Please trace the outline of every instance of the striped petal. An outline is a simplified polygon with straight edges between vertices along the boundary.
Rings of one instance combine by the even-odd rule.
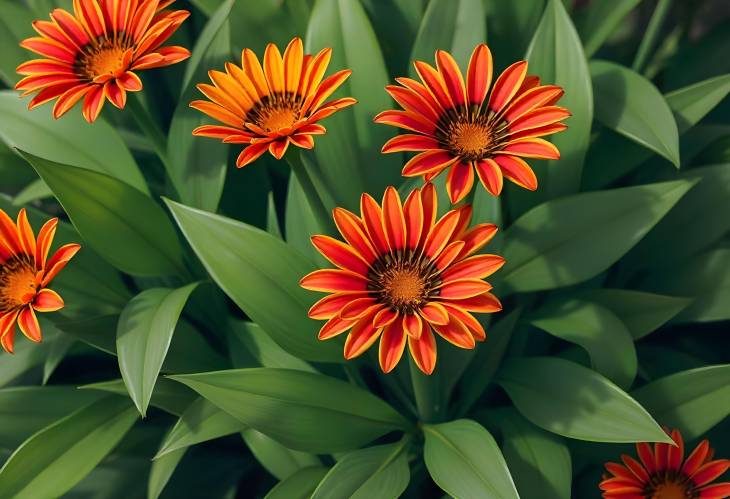
[[[484,254],[486,255],[476,255],[461,261],[445,270],[441,275],[443,282],[448,282],[453,280],[470,278],[479,279],[483,279],[494,273],[504,265],[505,261],[503,257],[496,255]]]
[[[421,317],[432,324],[439,325],[443,325],[448,323],[449,319],[448,313],[445,307],[439,303],[431,302],[423,306],[419,311]]]
[[[458,279],[442,284],[439,288],[439,298],[445,300],[462,300],[482,295],[492,289],[491,285],[479,279]]]
[[[420,337],[416,338],[408,335],[408,344],[410,353],[418,368],[425,374],[429,375],[433,373],[437,359],[437,354],[435,338],[430,327],[425,327]]]
[[[14,343],[15,327],[19,311],[15,310],[15,311],[8,312],[3,315],[0,315],[0,342],[4,350],[9,353],[13,353],[14,347]]]
[[[481,295],[459,300],[450,300],[449,303],[466,311],[481,313],[495,313],[502,310],[502,306],[499,300],[491,293],[488,292]]]
[[[320,330],[318,334],[318,340],[326,340],[339,335],[351,328],[355,322],[355,321],[343,319],[337,316],[335,316],[328,320],[328,321]]]
[[[54,312],[63,308],[64,306],[64,301],[55,291],[46,288],[39,291],[32,303],[32,307],[39,312]]]
[[[461,106],[466,102],[465,87],[463,76],[454,58],[448,53],[442,50],[436,50],[436,60],[438,69],[442,77],[449,95],[452,103],[456,106]]]
[[[382,204],[383,208],[383,226],[391,251],[397,251],[403,249],[406,244],[406,222],[405,224],[403,209],[400,198],[395,188],[391,187],[387,188],[384,195]]]
[[[407,335],[416,339],[420,338],[423,331],[424,326],[423,322],[421,318],[418,314],[404,314],[402,321],[403,329]]]
[[[326,296],[314,304],[308,311],[308,317],[317,320],[327,320],[340,314],[344,307],[363,296],[363,294],[358,292],[352,293],[339,293]]]
[[[418,176],[440,171],[456,162],[458,158],[453,156],[451,153],[445,150],[437,149],[439,150],[431,150],[420,153],[407,162],[402,171],[402,175],[408,177]]]
[[[357,357],[365,352],[378,338],[382,330],[374,326],[372,316],[366,315],[357,321],[353,327],[346,340],[344,347],[344,357],[349,360]]]
[[[42,287],[46,287],[67,264],[81,248],[80,244],[71,243],[65,245],[58,249],[48,261],[45,268],[45,272],[41,284]]]
[[[488,107],[496,113],[499,113],[511,100],[517,93],[526,75],[527,65],[527,61],[519,61],[508,67],[496,80],[490,96]]]
[[[316,235],[311,238],[313,244],[323,256],[335,265],[342,269],[366,276],[369,270],[369,266],[362,258],[359,254],[348,245],[331,237],[322,235]]]
[[[503,176],[518,185],[532,191],[536,190],[538,186],[538,182],[534,172],[526,162],[520,158],[514,156],[502,155],[496,155],[493,160],[500,166]]]
[[[18,325],[23,334],[32,341],[37,343],[41,341],[41,330],[36,316],[33,310],[30,306],[25,306],[20,312],[18,316]]]
[[[531,158],[547,159],[556,160],[560,158],[560,153],[557,147],[553,144],[543,139],[537,138],[527,138],[509,142],[501,151],[516,156]]]
[[[436,332],[443,338],[459,348],[472,349],[476,346],[475,339],[463,323],[452,315],[448,324],[444,325],[435,325],[433,326]]]
[[[383,226],[383,216],[381,208],[375,200],[369,194],[365,193],[361,197],[361,209],[362,219],[364,223],[368,237],[377,253],[381,255],[385,254],[389,251],[388,243]]]
[[[450,167],[446,183],[447,190],[451,203],[455,204],[463,200],[473,187],[474,179],[474,170],[470,163],[457,162]]]
[[[381,368],[384,373],[388,373],[392,371],[400,361],[405,348],[407,335],[405,333],[401,321],[395,321],[385,328],[381,337],[379,347],[379,361]]]
[[[332,292],[366,291],[367,287],[368,279],[362,276],[345,270],[321,269],[310,273],[300,280],[300,285],[305,288],[313,291]]]
[[[491,84],[493,67],[491,52],[486,44],[480,44],[473,51],[468,68],[467,75],[467,91],[468,99],[470,104],[480,106],[485,99],[489,88]]]
[[[383,153],[388,153],[408,151],[423,151],[439,149],[442,147],[437,140],[428,136],[412,134],[403,134],[394,137],[386,142],[381,151]]]
[[[335,208],[333,216],[336,225],[340,233],[350,246],[353,247],[366,262],[371,263],[376,260],[378,256],[375,251],[371,242],[365,231],[364,225],[358,217],[349,211],[342,208]]]

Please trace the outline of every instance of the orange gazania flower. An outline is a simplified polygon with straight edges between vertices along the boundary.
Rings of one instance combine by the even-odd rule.
[[[451,210],[436,222],[437,200],[433,184],[426,184],[422,189],[412,191],[403,205],[394,187],[386,189],[381,207],[370,195],[364,193],[361,199],[361,218],[342,208],[334,209],[334,220],[346,243],[327,236],[312,236],[313,245],[339,269],[315,270],[300,281],[305,289],[333,293],[315,304],[309,311],[309,318],[329,321],[319,331],[319,339],[326,340],[349,330],[344,349],[344,358],[351,359],[363,353],[380,337],[379,360],[383,372],[390,372],[400,361],[407,340],[412,357],[421,371],[430,375],[435,368],[437,352],[433,330],[449,342],[464,349],[475,348],[475,342],[486,340],[486,332],[471,312],[496,312],[502,309],[500,302],[490,291],[493,286],[482,280],[504,265],[504,259],[498,255],[474,254],[492,238],[498,229],[492,224],[481,224],[467,230],[472,212],[470,205]]]
[[[730,460],[725,459],[713,460],[714,451],[710,447],[707,440],[702,441],[685,460],[683,439],[678,431],[674,430],[670,434],[677,446],[664,443],[655,443],[653,452],[650,445],[646,443],[637,443],[638,460],[626,455],[621,456],[623,464],[607,463],[606,468],[612,476],[604,478],[600,485],[604,498],[619,499],[691,499],[695,498],[714,499],[730,498],[730,482],[711,484],[730,468]]]
[[[51,21],[34,21],[33,26],[40,36],[29,38],[21,42],[21,46],[45,57],[21,64],[17,69],[18,73],[26,76],[16,85],[16,89],[23,90],[25,95],[38,92],[28,105],[30,109],[57,98],[53,111],[54,118],[59,118],[83,98],[83,116],[92,123],[99,115],[107,98],[117,108],[125,107],[127,92],[142,90],[142,83],[135,71],[171,65],[189,57],[191,52],[180,46],[160,47],[190,14],[186,10],[164,11],[175,0],[73,0],[73,14],[60,8],[50,13]]]
[[[397,78],[398,85],[391,85],[385,88],[404,109],[381,112],[374,121],[395,126],[417,133],[396,136],[384,145],[383,152],[420,151],[404,167],[402,174],[408,177],[423,176],[427,182],[448,168],[447,188],[452,204],[462,200],[472,189],[475,170],[485,188],[495,196],[501,193],[504,177],[529,190],[537,189],[537,179],[532,169],[522,158],[559,159],[559,152],[555,146],[540,137],[562,131],[567,127],[559,122],[571,115],[566,109],[554,105],[564,93],[560,87],[552,85],[541,86],[538,77],[527,75],[527,61],[521,61],[511,65],[496,80],[490,92],[492,77],[492,57],[487,45],[481,44],[476,47],[471,57],[465,81],[458,66],[450,54],[442,50],[436,52],[437,69],[420,60],[413,63],[423,83],[407,78]]]
[[[223,125],[205,125],[194,129],[193,134],[222,140],[227,143],[248,144],[239,155],[236,164],[240,168],[256,160],[267,150],[279,160],[283,157],[290,143],[302,148],[311,149],[314,145],[313,135],[323,135],[327,129],[316,123],[343,108],[355,104],[356,100],[348,97],[326,101],[332,94],[351,74],[351,70],[342,70],[322,80],[330,60],[332,49],[326,47],[315,56],[304,54],[301,38],[294,38],[287,46],[283,56],[275,44],[269,44],[265,50],[263,68],[253,50],[243,49],[241,67],[231,63],[225,64],[226,72],[210,71],[209,76],[213,85],[201,84],[197,87],[209,100],[196,100],[190,106],[219,121]]]
[[[41,332],[35,312],[52,312],[62,309],[64,305],[62,298],[54,291],[47,287],[55,276],[61,271],[81,247],[77,244],[67,244],[58,249],[49,260],[48,256],[58,223],[57,217],[45,223],[39,232],[37,240],[29,223],[25,209],[20,210],[16,223],[0,208],[0,343],[7,352],[13,352],[16,321],[25,336],[35,342],[41,342]]]

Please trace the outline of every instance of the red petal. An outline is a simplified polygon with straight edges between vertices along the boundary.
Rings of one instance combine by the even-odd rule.
[[[534,172],[526,162],[520,158],[513,156],[499,155],[494,157],[494,161],[498,164],[502,172],[503,176],[522,187],[532,191],[536,190],[538,186],[538,182]]]
[[[447,310],[450,316],[455,317],[465,325],[476,341],[482,341],[486,340],[486,332],[481,324],[474,316],[460,308],[452,305],[445,301],[444,306]]]
[[[383,227],[383,214],[381,208],[373,198],[369,194],[365,193],[361,195],[361,211],[362,217],[369,239],[372,243],[376,251],[381,255],[388,253],[389,247]]]
[[[347,305],[353,301],[363,296],[363,294],[358,292],[353,293],[339,293],[330,295],[323,298],[313,305],[308,312],[308,317],[319,320],[327,320],[340,314],[341,310]]]
[[[39,291],[32,304],[32,307],[39,312],[54,312],[63,308],[64,306],[64,301],[54,290],[46,288]]]
[[[688,457],[683,466],[682,473],[689,476],[695,473],[704,462],[710,450],[708,440],[703,440]]]
[[[404,248],[406,244],[406,226],[400,198],[395,188],[391,186],[386,189],[383,199],[383,223],[390,249],[394,251],[400,250]]]
[[[355,322],[354,320],[348,320],[335,316],[330,319],[320,330],[318,336],[318,340],[326,340],[336,336],[350,329]]]
[[[444,325],[434,325],[433,327],[440,336],[456,346],[461,348],[470,349],[475,348],[475,339],[462,322],[452,315],[448,324]]]
[[[239,155],[236,162],[237,167],[241,168],[251,163],[260,157],[268,148],[268,142],[258,142],[250,145],[243,149]]]
[[[379,113],[374,119],[374,123],[386,124],[409,130],[431,136],[435,131],[435,124],[430,122],[421,116],[406,111],[394,110],[390,110]]]
[[[417,366],[423,373],[428,375],[432,374],[436,364],[437,354],[435,338],[430,327],[424,327],[423,331],[420,338],[416,339],[410,336],[408,338],[408,344],[411,355]]]
[[[342,208],[336,208],[334,211],[334,218],[336,226],[343,237],[363,258],[366,262],[371,263],[376,260],[378,256],[375,251],[370,240],[365,232],[363,223],[356,215]]]
[[[481,295],[492,289],[491,285],[479,279],[459,279],[442,284],[439,288],[439,298],[449,300],[462,300]]]
[[[317,248],[320,253],[332,263],[342,269],[351,271],[358,274],[367,275],[370,267],[359,255],[359,254],[348,245],[331,237],[322,235],[316,235],[311,238],[313,245]]]
[[[424,215],[420,192],[419,190],[412,190],[404,204],[403,208],[406,227],[406,231],[407,239],[406,243],[408,248],[413,249],[417,247],[420,240],[423,223],[423,219]]]
[[[564,93],[562,88],[554,85],[545,86],[533,88],[519,95],[509,106],[505,111],[504,118],[511,122],[528,112],[554,101],[560,98]]]
[[[306,289],[325,292],[356,291],[364,291],[367,289],[368,279],[362,276],[348,271],[331,269],[321,269],[313,272],[301,279],[300,285]]]
[[[437,140],[428,136],[412,134],[402,134],[394,137],[387,141],[383,147],[381,153],[388,153],[408,151],[421,151],[439,149],[442,147]]]
[[[451,99],[446,90],[444,82],[437,70],[428,64],[422,61],[415,61],[414,65],[417,73],[430,92],[444,109],[448,109],[453,107]]]
[[[18,316],[18,326],[26,337],[32,341],[37,342],[41,342],[41,330],[36,316],[33,310],[29,305],[21,310]]]
[[[701,489],[699,497],[703,499],[725,499],[730,497],[730,483],[722,483],[710,485]]]
[[[496,255],[484,254],[470,257],[455,264],[442,273],[442,281],[447,282],[458,279],[483,279],[494,273],[504,265],[505,261],[503,257]]]
[[[489,108],[495,112],[498,113],[506,106],[517,93],[526,75],[527,65],[527,61],[519,61],[510,66],[500,75],[496,81],[489,100]]]
[[[432,324],[439,325],[446,325],[449,321],[448,313],[445,307],[439,303],[435,302],[430,302],[423,306],[419,311],[420,315],[427,321]]]
[[[395,320],[400,316],[399,311],[386,307],[385,307],[377,311],[373,318],[373,326],[377,328],[381,328],[389,325],[394,322],[400,322]]]
[[[340,317],[351,320],[358,319],[368,312],[375,312],[370,310],[373,306],[377,305],[375,298],[368,296],[361,296],[356,299],[352,300],[343,307],[340,312]]]
[[[416,339],[420,338],[423,330],[424,326],[423,322],[418,314],[407,314],[403,316],[403,321],[402,319],[403,329],[407,335]]]
[[[560,153],[557,147],[553,144],[543,139],[537,138],[527,138],[509,142],[502,150],[503,152],[518,156],[532,158],[549,159],[556,160],[560,158]]]
[[[452,305],[471,312],[486,313],[494,313],[502,310],[502,306],[499,300],[491,293],[488,292],[481,295],[461,300],[452,300],[448,302]]]
[[[458,223],[459,219],[459,211],[453,210],[447,213],[434,225],[429,234],[424,246],[424,253],[430,258],[435,258],[449,242]]]
[[[450,152],[440,149],[435,150],[431,150],[420,153],[409,160],[404,167],[402,171],[402,175],[408,177],[419,176],[443,170],[458,160],[458,158],[453,156]]]
[[[46,287],[52,280],[66,265],[81,248],[78,244],[70,243],[72,244],[67,244],[58,249],[48,261],[46,265],[46,270],[41,285],[42,287]]]
[[[395,321],[385,328],[380,340],[379,349],[379,361],[381,368],[384,373],[388,373],[394,369],[401,359],[405,346],[407,337],[403,329],[401,321]]]
[[[0,341],[4,350],[9,353],[13,353],[15,326],[19,311],[16,310],[0,315]]]
[[[720,460],[712,461],[703,465],[693,475],[689,476],[696,486],[702,486],[708,484],[726,472],[730,467],[730,460],[723,459],[725,460]]]
[[[439,121],[439,107],[430,105],[428,98],[423,96],[421,92],[407,88],[402,87],[395,85],[389,85],[384,88],[403,109],[415,115],[420,116],[428,122],[435,123]],[[423,92],[427,92],[424,87]]]
[[[458,162],[451,166],[447,179],[446,185],[448,194],[451,202],[455,204],[461,201],[472,189],[474,181],[474,171],[470,163]]]
[[[436,50],[436,60],[438,69],[442,77],[451,100],[455,106],[462,106],[465,102],[465,88],[463,76],[454,58],[448,53],[442,50]]]
[[[346,340],[344,348],[344,355],[347,360],[352,359],[364,353],[378,338],[382,330],[373,326],[373,319],[371,315],[367,315],[356,322]]]
[[[474,50],[471,57],[467,73],[467,91],[469,102],[474,105],[481,105],[487,94],[492,78],[492,57],[489,48],[484,44],[480,44]]]
[[[491,240],[498,230],[495,224],[480,224],[473,227],[460,237],[465,243],[465,245],[457,259],[463,259],[479,250]]]
[[[503,175],[498,165],[491,159],[484,159],[475,163],[475,167],[480,180],[485,189],[494,196],[499,196],[503,187]]]
[[[511,134],[523,131],[554,124],[563,120],[570,116],[570,112],[561,107],[555,106],[549,106],[536,109],[525,114],[508,125]]]

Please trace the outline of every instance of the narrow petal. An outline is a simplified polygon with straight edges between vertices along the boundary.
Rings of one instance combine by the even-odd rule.
[[[636,444],[637,449],[637,453],[642,463],[645,468],[650,474],[656,471],[655,458],[652,450],[649,444],[641,442]]]
[[[412,134],[404,134],[398,135],[387,141],[380,152],[384,153],[388,153],[408,151],[423,151],[439,149],[441,148],[440,143],[434,138],[428,136]]]
[[[464,324],[476,341],[486,341],[486,331],[479,321],[470,313],[458,307],[454,306],[445,301],[444,306],[448,312],[449,316],[453,316]]]
[[[451,300],[447,303],[467,311],[481,313],[495,313],[502,310],[502,305],[496,296],[488,292],[487,293],[469,298],[460,300]]]
[[[451,153],[445,150],[437,149],[439,150],[431,150],[420,153],[407,162],[402,171],[402,176],[410,177],[423,175],[434,172],[440,171],[456,162],[459,157],[454,157]]]
[[[384,373],[388,373],[392,371],[400,361],[405,348],[407,337],[403,329],[401,321],[395,321],[385,328],[381,337],[379,347],[379,361],[381,368]]]
[[[409,350],[412,357],[417,366],[424,374],[429,375],[433,373],[437,359],[437,354],[435,338],[430,327],[424,327],[423,331],[419,339],[408,335],[408,340]]]
[[[334,316],[321,328],[318,334],[318,340],[326,340],[339,335],[351,328],[356,321],[343,319],[337,316]]]
[[[9,353],[13,353],[14,345],[15,327],[19,311],[15,309],[15,311],[8,312],[3,315],[0,315],[0,342],[4,350]]]
[[[337,228],[343,237],[351,247],[353,247],[366,262],[371,263],[375,261],[378,256],[373,247],[372,243],[366,233],[363,222],[354,214],[342,208],[335,208],[333,216]]]
[[[314,291],[331,292],[365,291],[367,289],[368,279],[362,276],[345,270],[325,269],[313,271],[300,280],[300,285],[306,289]]]
[[[264,142],[259,142],[250,145],[243,149],[239,155],[236,161],[236,167],[241,168],[251,163],[260,157],[264,153],[268,150],[268,143]]]
[[[373,198],[369,194],[365,193],[361,196],[361,211],[362,217],[369,239],[377,252],[381,255],[388,253],[389,249],[388,244],[383,226],[383,216],[381,208]]]
[[[463,200],[473,187],[474,179],[474,170],[470,163],[457,162],[450,167],[446,184],[447,190],[451,203],[455,204]]]
[[[466,349],[472,349],[476,346],[475,339],[463,323],[452,315],[448,324],[444,325],[435,325],[433,326],[436,332],[443,338],[458,347]]]
[[[482,279],[491,275],[504,265],[505,260],[502,256],[487,254],[483,254],[470,257],[451,266],[442,273],[442,282],[449,282],[453,280],[471,278],[478,279]]]
[[[58,218],[54,218],[47,221],[40,230],[38,236],[35,257],[35,265],[37,269],[44,269],[48,255],[50,249],[54,238],[58,223]]]
[[[466,243],[461,253],[457,258],[460,260],[474,253],[486,245],[494,236],[498,230],[497,226],[493,224],[479,224],[467,231],[461,238]]]
[[[730,496],[730,482],[725,482],[711,485],[704,487],[700,490],[700,494],[699,497],[703,499],[724,499]]]
[[[452,102],[456,106],[460,106],[464,104],[466,100],[466,91],[463,77],[458,65],[454,59],[449,53],[442,50],[436,50],[436,60],[438,69],[442,77]]]
[[[470,104],[480,106],[484,100],[491,84],[493,66],[491,53],[486,44],[480,44],[474,50],[471,57],[467,73],[467,93]]]
[[[405,202],[403,208],[406,230],[406,247],[413,250],[417,247],[420,240],[423,223],[423,206],[421,200],[420,191],[416,189],[411,192]]]
[[[509,124],[509,130],[512,134],[519,132],[533,129],[557,123],[569,117],[571,113],[562,107],[554,106],[548,106],[533,110],[525,114],[513,122]]]
[[[373,120],[375,123],[386,124],[430,136],[434,135],[435,129],[435,124],[418,115],[406,111],[394,110],[390,110],[379,113]]]
[[[447,245],[437,258],[434,260],[433,264],[437,269],[442,270],[448,268],[456,259],[462,251],[465,245],[464,241],[456,240],[458,241],[453,241]]]
[[[538,186],[538,182],[534,172],[526,162],[520,158],[514,156],[502,155],[496,155],[493,160],[500,166],[503,176],[518,185],[532,191],[536,190]]]
[[[359,292],[353,292],[349,293],[339,293],[326,296],[314,304],[308,311],[308,317],[317,320],[327,320],[340,314],[341,310],[351,302],[363,296],[363,294]]]
[[[443,80],[437,70],[428,64],[422,61],[415,61],[414,65],[417,73],[432,95],[444,109],[449,109],[454,107],[450,97],[447,91]]]
[[[287,138],[271,141],[268,148],[270,153],[277,159],[282,159],[288,147],[290,141],[287,136]]]
[[[98,117],[102,109],[105,102],[105,96],[103,86],[95,85],[90,92],[86,94],[86,95],[82,109],[84,118],[90,123],[93,123]]]
[[[558,99],[564,94],[563,89],[554,85],[545,86],[533,88],[520,95],[509,105],[504,114],[504,118],[511,122],[528,112]]]
[[[344,319],[348,319],[352,320],[360,318],[367,313],[376,313],[380,310],[379,306],[377,310],[370,310],[379,303],[373,297],[360,294],[360,296],[346,304],[341,310],[339,315]]]
[[[448,313],[445,307],[439,303],[435,302],[430,302],[423,306],[419,311],[420,315],[427,321],[432,324],[439,325],[444,325],[448,323],[449,319]]]
[[[64,301],[55,291],[46,288],[39,291],[34,300],[32,306],[36,311],[44,313],[45,312],[54,312],[64,308]]]
[[[644,483],[650,480],[650,476],[642,464],[634,458],[630,456],[626,455],[621,456],[622,461],[626,466],[632,473],[640,482]]]
[[[424,253],[430,258],[434,258],[440,253],[450,240],[459,220],[459,212],[454,209],[445,215],[434,225],[429,234],[424,246]]]
[[[705,461],[710,450],[709,443],[707,440],[703,440],[693,451],[688,457],[682,468],[682,473],[689,476],[693,475]]]
[[[395,321],[400,322],[396,320],[401,316],[398,311],[394,309],[387,307],[383,307],[377,311],[373,318],[373,326],[377,328],[381,328],[389,325]]]
[[[553,144],[543,139],[537,138],[528,138],[510,142],[501,150],[512,155],[523,157],[556,160],[560,158],[560,153],[557,147]]]
[[[423,227],[421,231],[420,241],[418,246],[422,247],[425,243],[435,223],[438,210],[438,200],[435,188],[432,183],[426,183],[421,189],[420,195],[421,199],[423,215]]]
[[[705,464],[696,471],[690,478],[698,486],[703,486],[710,483],[730,469],[730,460],[723,459],[725,460],[716,460]]]
[[[419,315],[414,313],[415,314],[407,314],[403,315],[402,325],[403,329],[407,335],[415,339],[419,339],[423,331],[424,325],[422,320]]]
[[[37,343],[41,341],[41,330],[36,316],[33,310],[30,306],[25,306],[20,312],[18,316],[18,325],[23,334],[32,341]]]
[[[511,100],[517,93],[526,75],[527,65],[527,61],[519,61],[510,66],[497,78],[489,100],[489,108],[496,113],[499,113]]]
[[[447,282],[439,287],[439,298],[447,300],[462,300],[481,295],[492,289],[491,285],[479,279],[460,279]]]
[[[684,458],[684,442],[679,431],[675,429],[670,433],[676,445],[669,447],[668,460],[668,469],[678,472],[681,470],[682,462]]]
[[[440,117],[440,112],[441,106],[437,104],[433,105],[433,99],[428,95],[422,95],[428,92],[424,87],[422,92],[417,90],[410,89],[395,85],[389,85],[384,88],[391,96],[404,110],[421,117],[431,123],[437,123]]]
[[[22,208],[19,212],[17,218],[17,235],[23,251],[26,255],[34,256],[36,251],[36,241],[35,236],[28,220],[26,209]]]
[[[287,92],[295,93],[298,88],[301,74],[303,59],[303,46],[302,41],[299,37],[295,37],[288,45],[285,51],[283,60],[284,64],[284,72],[285,88]]]
[[[481,183],[488,192],[494,196],[499,196],[503,187],[503,176],[498,164],[492,159],[483,159],[475,163],[475,168]]]
[[[344,347],[344,357],[349,360],[357,357],[366,351],[378,338],[383,330],[373,326],[373,321],[372,316],[366,315],[356,322],[346,340]]]
[[[45,288],[66,265],[81,248],[79,244],[71,243],[63,246],[57,250],[47,263],[41,286]]]
[[[369,265],[362,258],[359,254],[348,245],[329,236],[320,235],[316,235],[311,238],[313,244],[323,256],[335,265],[342,269],[351,271],[358,274],[367,275],[369,269]]]
[[[395,188],[391,186],[386,189],[383,199],[383,226],[391,251],[397,251],[403,249],[406,244],[406,222],[405,224],[403,209],[400,198]]]

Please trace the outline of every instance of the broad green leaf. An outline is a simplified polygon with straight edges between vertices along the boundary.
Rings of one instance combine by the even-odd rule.
[[[16,0],[0,0],[0,8],[3,14],[0,18],[0,45],[3,49],[0,53],[0,78],[8,87],[12,86],[20,80],[21,76],[16,73],[17,66],[31,58],[31,53],[18,45],[26,37],[34,36],[34,32],[31,27],[33,12]]]
[[[283,238],[282,232],[280,226],[278,219],[277,213],[276,204],[273,192],[269,192],[268,198],[267,211],[267,223],[266,228],[269,233],[280,238]]]
[[[246,428],[241,432],[241,436],[252,453],[261,465],[275,477],[280,480],[284,480],[301,469],[316,466],[321,466],[321,462],[315,455],[289,449],[266,435],[252,428]]]
[[[313,270],[313,266],[290,246],[274,236],[256,228],[237,221],[168,201],[168,205],[187,240],[214,280],[239,307],[283,348],[291,354],[306,360],[340,362],[342,358],[340,348],[335,342],[324,343],[317,340],[318,323],[307,318],[307,311],[314,302],[315,295],[302,289],[298,282],[304,275]]]
[[[288,183],[287,198],[285,213],[285,235],[286,241],[304,255],[310,258],[311,261],[319,265],[323,266],[327,264],[327,260],[316,250],[311,241],[311,236],[320,232],[319,226],[311,207],[307,201],[301,186],[294,175],[291,175]]]
[[[229,334],[234,339],[242,344],[251,355],[255,358],[259,365],[265,367],[295,369],[312,372],[318,372],[310,364],[290,354],[284,350],[260,327],[257,324],[248,322],[235,322],[229,330]]]
[[[561,152],[561,160],[543,162],[546,166],[537,172],[548,197],[552,198],[579,191],[585,155],[588,145],[593,113],[593,99],[591,82],[586,59],[580,39],[569,16],[560,0],[549,0],[540,23],[528,49],[526,57],[529,63],[529,72],[540,77],[543,83],[560,85],[565,91],[565,95],[558,104],[572,112],[572,117],[566,121],[569,129],[556,135],[551,139]]]
[[[405,74],[410,64],[411,46],[419,27],[424,11],[426,2],[409,0],[360,0],[363,6],[367,12],[377,36],[390,74]]]
[[[434,54],[439,49],[449,52],[456,60],[465,74],[468,63],[473,50],[477,45],[486,41],[486,16],[482,0],[430,0],[423,16],[412,50],[410,59],[414,61],[419,60],[433,64]],[[415,75],[414,69],[410,66],[411,75]]]
[[[519,496],[501,452],[491,434],[479,424],[471,420],[463,419],[436,425],[425,425],[423,429],[425,438],[424,455],[426,466],[432,478],[445,492],[454,497],[466,499],[488,498],[517,499]]]
[[[13,199],[13,205],[20,206],[35,201],[52,197],[53,193],[43,180],[37,178],[24,187]]]
[[[226,172],[229,147],[217,140],[193,136],[192,131],[198,126],[211,122],[210,118],[197,110],[190,108],[189,103],[200,95],[195,86],[198,82],[207,81],[207,73],[210,69],[223,70],[223,64],[231,58],[229,16],[234,0],[225,0],[220,6],[199,34],[186,68],[180,99],[171,122],[168,138],[168,174],[183,203],[210,211],[215,211],[222,195]]]
[[[678,262],[686,261],[696,254],[720,239],[730,230],[730,218],[718,215],[727,210],[730,193],[730,164],[723,164],[688,170],[681,176],[686,179],[697,181],[695,187],[677,203],[676,207],[664,217],[648,235],[627,256],[627,266],[642,268],[660,268]],[[667,246],[667,240],[673,243]]]
[[[640,404],[610,381],[594,371],[569,361],[558,358],[538,357],[508,358],[498,373],[497,381],[506,391],[521,414],[534,424],[548,431],[573,439],[601,442],[671,442],[667,435]]]
[[[246,425],[222,410],[204,398],[198,398],[184,410],[180,418],[169,433],[165,437],[155,458],[156,460],[169,453],[200,443],[243,431]]]
[[[137,412],[125,399],[118,397],[109,397],[97,401],[75,412],[38,432],[23,443],[5,463],[0,472],[0,496],[21,499],[49,499],[61,496],[87,475],[115,447],[137,420]]]
[[[633,395],[654,417],[658,422],[670,428],[678,428],[686,441],[699,438],[730,415],[730,365],[713,365],[676,373],[654,381],[634,391]]]
[[[99,394],[80,390],[73,386],[54,385],[45,387],[34,386],[5,388],[0,390],[0,448],[7,449],[14,449],[32,434],[80,408],[99,398]],[[8,362],[9,358],[2,361]]]
[[[149,404],[176,416],[180,416],[192,403],[195,399],[195,393],[179,384],[165,378],[160,378],[156,384]],[[101,391],[124,396],[129,396],[126,387],[122,379],[108,381],[95,383],[84,385],[78,388],[85,390],[90,390]]]
[[[137,408],[144,418],[159,373],[169,349],[178,320],[188,298],[198,284],[194,283],[178,289],[160,288],[147,289],[132,299],[122,312],[117,327],[116,345],[120,371],[128,391]]]
[[[273,488],[269,492],[264,499],[309,499],[312,493],[326,474],[328,469],[324,467],[310,467],[299,471],[285,480],[281,481]]]
[[[669,105],[655,86],[641,75],[621,65],[606,61],[595,60],[590,63],[589,67],[593,83],[593,91],[595,98],[595,117],[604,125],[645,147],[651,149],[679,167],[679,144],[678,129]]]
[[[650,290],[668,294],[679,294],[693,299],[693,303],[677,316],[676,320],[682,322],[710,322],[730,319],[730,266],[730,248],[721,248],[699,254],[685,262],[666,268],[661,268],[656,270],[644,280],[643,287]]]
[[[52,190],[78,231],[84,239],[96,252],[122,271],[135,275],[156,276],[182,272],[182,249],[172,224],[160,206],[140,191],[108,175],[43,159],[23,151],[23,156],[34,168]]]
[[[4,351],[0,351],[0,387],[5,386],[22,375],[39,366],[43,365],[45,361],[48,349],[48,345],[45,342],[38,345],[24,339],[17,338],[15,344],[14,353],[10,354]],[[40,373],[38,373],[37,382],[41,381]]]
[[[153,461],[151,466],[147,497],[149,499],[157,499],[163,491],[186,452],[186,447],[169,453],[164,456]]]
[[[584,6],[577,19],[576,24],[584,45],[586,56],[591,57],[612,34],[624,19],[642,0],[594,0]]]
[[[536,207],[518,219],[506,232],[503,254],[507,262],[499,275],[503,283],[513,291],[533,291],[571,285],[594,277],[614,263],[643,237],[691,187],[694,182],[689,180],[675,181],[580,194],[548,202]]]
[[[314,153],[327,185],[338,206],[352,208],[356,206],[361,192],[368,190],[379,196],[385,186],[397,181],[402,166],[397,155],[381,155],[380,148],[393,133],[392,127],[373,125],[372,120],[376,114],[391,107],[393,102],[383,88],[390,83],[379,44],[368,18],[360,3],[347,0],[316,0],[307,26],[306,45],[308,52],[314,52],[326,47],[333,49],[329,72],[350,68],[354,72],[334,96],[350,96],[358,100],[357,105],[339,112],[322,122],[327,129],[327,134],[316,138]]]
[[[116,130],[100,117],[92,126],[83,119],[80,112],[70,112],[61,119],[53,120],[49,108],[43,107],[29,111],[25,102],[20,99],[17,93],[10,91],[0,91],[0,114],[3,118],[0,122],[0,137],[8,146],[25,151],[33,155],[109,175],[135,188],[142,193],[150,195],[146,183],[134,159]]]
[[[584,185],[593,189],[607,185],[624,175],[652,156],[652,151],[629,141],[615,132],[606,131],[593,143],[589,152],[587,173]],[[672,110],[680,136],[687,132],[724,99],[730,90],[727,75],[709,79],[671,92],[664,95],[665,100]],[[699,151],[692,152],[687,142],[695,135],[691,132],[684,137],[680,146],[683,165]],[[703,140],[713,136],[716,132],[702,131],[698,136]],[[614,155],[617,150],[621,150],[621,161],[617,162]],[[721,128],[720,134],[726,133]]]
[[[410,440],[406,438],[398,443],[371,447],[354,451],[343,456],[338,461],[330,470],[313,493],[311,499],[325,499],[339,497],[347,497],[351,499],[368,499],[372,498],[397,499],[405,490],[410,480],[410,474],[407,456],[407,448]]]
[[[42,325],[43,334],[47,337],[49,328],[57,329],[57,332],[52,339],[48,340],[50,344],[43,368],[43,385],[45,385],[56,369],[66,356],[76,341],[72,336],[65,334],[59,330],[49,321],[45,321]]]
[[[489,411],[489,416],[496,416],[497,423],[503,435],[502,451],[511,474],[522,497],[528,498],[537,497],[544,499],[570,499],[572,471],[571,456],[569,451],[562,439],[535,426],[528,422],[513,409],[499,411]]]
[[[318,453],[336,452],[354,449],[392,431],[409,429],[409,423],[385,402],[368,392],[340,380],[320,375],[293,370],[266,368],[254,368],[185,375],[170,376],[175,380],[185,384],[236,418],[292,449]],[[290,421],[298,421],[295,426]]]
[[[537,317],[531,321],[533,325],[561,339],[577,344],[586,350],[590,357],[593,368],[624,389],[631,386],[637,372],[637,359],[632,336],[620,318],[610,310],[600,305],[585,301],[575,299],[561,302],[557,307],[550,307],[544,312],[537,312]]]
[[[459,414],[466,414],[477,401],[490,384],[501,363],[513,333],[521,314],[521,309],[517,308],[502,318],[487,330],[488,341],[478,347],[477,352],[464,373],[458,388],[458,394]]]

